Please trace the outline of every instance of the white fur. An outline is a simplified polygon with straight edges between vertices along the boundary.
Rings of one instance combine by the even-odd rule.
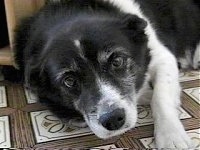
[[[121,97],[119,93],[115,88],[108,84],[100,81],[99,83],[100,91],[101,95],[102,93],[102,98],[99,102],[97,110],[97,115],[89,114],[90,115],[85,115],[84,117],[88,125],[93,132],[99,137],[104,139],[108,138],[121,134],[134,127],[136,123],[137,118],[136,105],[134,105],[134,103],[129,100],[126,99]],[[126,120],[124,125],[118,130],[112,131],[110,131],[104,128],[99,122],[99,118],[102,113],[104,113],[104,106],[108,104],[109,105],[113,105],[113,104],[118,106],[118,108],[124,108],[125,112],[125,116]]]
[[[193,67],[194,69],[198,69],[199,66],[200,68],[200,41],[198,45],[197,45],[193,59]]]
[[[183,69],[187,69],[189,66],[189,64],[186,58],[178,58],[178,61],[181,65],[182,70]]]
[[[193,64],[192,59],[191,49],[187,49],[189,50],[185,50],[185,54],[186,60],[187,60],[189,65],[192,66],[192,62]]]
[[[85,57],[82,49],[80,40],[76,39],[72,42],[74,42],[74,44],[78,49],[79,53],[82,59],[83,58],[85,60],[87,59]]]
[[[120,10],[127,13],[134,14],[146,20],[148,24],[145,30],[145,32],[148,37],[148,47],[150,48],[151,60],[149,67],[150,80],[152,80],[154,88],[151,104],[154,120],[155,118],[155,132],[156,144],[158,148],[189,148],[191,145],[190,140],[183,127],[178,117],[177,108],[180,104],[180,87],[178,77],[178,72],[177,63],[175,58],[170,52],[167,47],[164,46],[159,40],[155,32],[155,31],[151,25],[149,20],[145,17],[140,9],[139,5],[133,0],[103,0],[111,2],[114,5],[120,8]]]
[[[178,58],[178,61],[181,65],[181,69],[187,69],[192,66],[193,62],[192,61],[192,57],[191,50],[189,49],[187,50],[185,50],[185,54],[184,57],[182,57]]]
[[[74,42],[75,46],[79,49],[81,49],[81,45],[79,40],[74,40]]]
[[[115,99],[120,99],[120,96],[119,91],[118,91],[113,87],[109,84],[107,83],[105,83],[101,81],[97,83],[99,84],[98,85],[100,88],[100,92],[102,95],[102,99],[104,100],[109,99],[113,101],[117,100]]]
[[[139,91],[136,96],[137,96],[136,100],[137,100],[138,105],[149,105],[152,99],[153,89],[149,86],[150,76],[151,75],[147,74],[146,75],[145,81],[142,87]]]

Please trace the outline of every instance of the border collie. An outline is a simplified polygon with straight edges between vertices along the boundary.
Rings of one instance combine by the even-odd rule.
[[[25,19],[17,28],[15,41],[16,61],[20,70],[24,76],[24,82],[32,91],[36,93],[40,101],[45,104],[59,117],[67,123],[74,126],[84,127],[87,124],[94,133],[99,137],[105,139],[121,134],[133,128],[137,121],[137,104],[150,104],[152,109],[154,121],[156,144],[158,148],[191,148],[191,141],[179,119],[177,110],[180,105],[180,93],[181,89],[179,84],[178,65],[183,69],[190,68],[198,69],[200,66],[200,12],[199,2],[192,0],[122,0],[70,0],[65,2],[52,2],[46,5],[36,14],[31,17]]]

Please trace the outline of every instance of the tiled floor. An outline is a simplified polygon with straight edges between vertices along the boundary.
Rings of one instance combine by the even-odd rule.
[[[97,147],[91,148],[91,150],[95,150],[104,149],[113,149],[117,148],[116,145],[112,144],[110,145],[101,146]]]
[[[64,139],[88,135],[92,134],[89,128],[74,128],[70,127],[65,124],[64,124],[50,112],[47,110],[45,111],[43,111],[31,112],[31,118],[35,136],[36,136],[36,139],[37,143],[45,142],[50,141],[62,139]]]
[[[4,116],[0,117],[0,147],[3,148],[10,148],[11,146],[10,133],[9,124],[9,120],[8,116]]]
[[[200,104],[200,97],[199,99],[200,91],[200,87],[196,87],[194,88],[190,88],[182,90],[188,95],[199,104]]]
[[[153,121],[151,109],[149,106],[138,106],[138,120],[136,126],[137,127],[146,125],[150,125],[153,124]],[[192,116],[183,109],[181,107],[179,110],[179,118],[182,119],[192,118]]]
[[[35,95],[25,88],[24,88],[26,99],[28,104],[32,104],[37,102],[37,97]]]
[[[187,132],[191,139],[192,139],[194,146],[194,147],[199,148],[200,148],[200,128],[198,129],[192,130],[188,130]],[[151,148],[157,148],[155,147],[154,138],[152,137],[148,137],[150,138],[144,138],[140,139],[141,143],[143,144],[145,148],[149,148],[153,149]]]
[[[70,127],[64,124],[43,106],[37,103],[37,99],[34,94],[27,90],[21,85],[9,83],[3,80],[0,84],[0,148],[15,148],[38,149],[48,149],[71,148],[90,148],[93,150],[104,149],[127,148],[139,149],[150,148],[155,148],[153,134],[153,123],[152,114],[149,106],[138,106],[138,114],[139,118],[137,123],[136,128],[120,136],[107,140],[102,140],[93,135],[89,128],[76,128]],[[182,106],[179,111],[179,116],[183,123],[196,148],[200,148],[200,108],[200,72],[194,71],[193,72],[181,73],[180,76],[180,81],[183,88],[182,97]]]
[[[5,107],[7,107],[6,92],[5,87],[4,86],[0,86],[0,108]]]

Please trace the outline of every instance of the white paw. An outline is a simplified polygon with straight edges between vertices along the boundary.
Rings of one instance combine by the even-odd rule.
[[[173,149],[171,148],[178,149],[192,149],[192,144],[191,140],[184,129],[184,128],[180,121],[178,119],[178,121],[174,122],[168,121],[170,122],[165,121],[161,122],[163,123],[156,126],[155,127],[155,131],[156,147],[160,149],[164,148],[169,149]]]

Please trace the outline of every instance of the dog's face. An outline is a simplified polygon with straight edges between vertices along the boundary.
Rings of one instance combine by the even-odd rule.
[[[146,24],[144,21],[134,16],[129,15],[119,19],[106,19],[94,18],[83,20],[75,23],[67,29],[63,28],[55,34],[47,46],[48,58],[45,63],[48,76],[52,86],[56,87],[62,96],[64,105],[72,104],[73,107],[82,114],[88,125],[95,134],[101,138],[108,138],[122,133],[135,126],[137,118],[136,97],[137,92],[141,86],[144,79],[146,68],[146,53],[147,49],[144,31]]]

